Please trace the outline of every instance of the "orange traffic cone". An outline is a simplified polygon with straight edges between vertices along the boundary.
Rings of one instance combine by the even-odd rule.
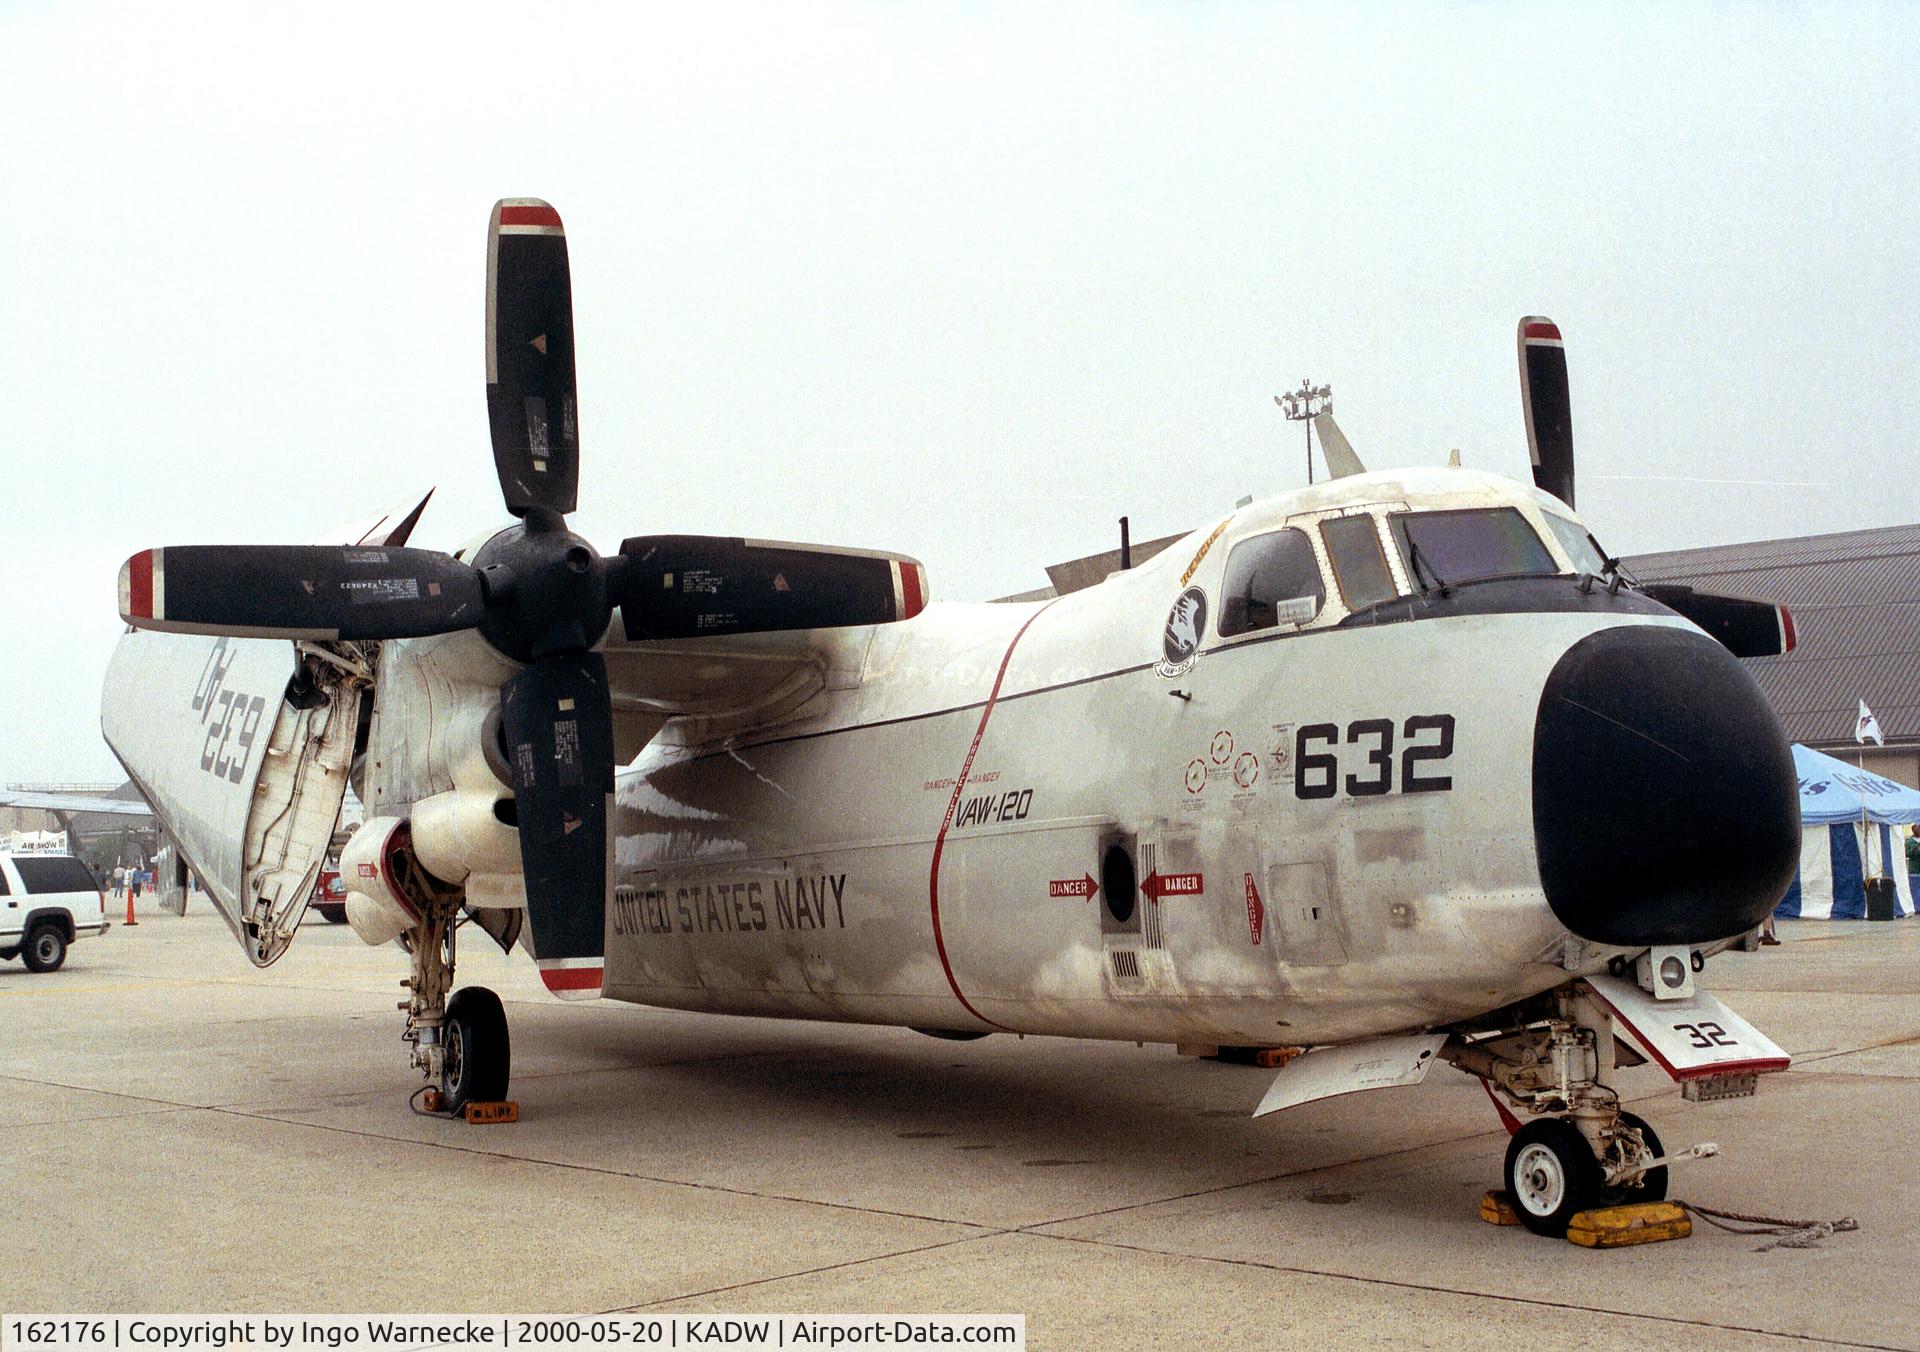
[[[127,905],[125,925],[130,926],[137,926],[134,911],[134,888],[129,884],[126,895]]]

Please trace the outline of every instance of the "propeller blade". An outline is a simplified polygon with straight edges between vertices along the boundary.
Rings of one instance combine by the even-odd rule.
[[[1324,411],[1313,416],[1313,425],[1321,438],[1323,455],[1331,477],[1335,479],[1366,473],[1366,469],[1330,413]]]
[[[185,546],[141,551],[123,565],[119,581],[120,615],[133,627],[167,632],[317,639],[386,639],[432,635],[477,627],[484,615],[484,591],[477,572],[440,551],[388,547],[271,545],[265,546]]]
[[[609,867],[607,819],[614,774],[611,703],[605,662],[597,652],[546,657],[510,679],[501,689],[502,731],[512,774],[532,948],[544,983],[562,998],[590,998],[599,994],[604,964],[605,897]]]
[[[508,510],[517,517],[541,508],[564,515],[575,509],[579,457],[577,400],[569,265],[564,231],[557,211],[539,199],[505,199],[495,204],[489,225],[486,324],[486,370],[488,411],[496,470]]]
[[[618,602],[626,640],[641,641],[886,623],[913,618],[923,609],[929,597],[924,567],[914,560],[895,554],[734,538],[669,535],[630,538],[620,545],[625,564]]]
[[[1535,485],[1569,505],[1574,507],[1575,477],[1568,377],[1563,340],[1556,323],[1540,315],[1521,318],[1517,336],[1523,403],[1530,458]]]
[[[1694,623],[1739,658],[1782,656],[1795,646],[1797,638],[1791,613],[1786,607],[1773,602],[1722,594],[1701,592],[1683,584],[1651,583],[1639,587],[1645,594]]]

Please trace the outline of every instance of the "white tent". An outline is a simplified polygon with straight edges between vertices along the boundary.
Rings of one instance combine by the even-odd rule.
[[[1895,885],[1895,915],[1911,916],[1916,912],[1904,855],[1904,838],[1894,831],[1894,825],[1920,820],[1920,792],[1797,744],[1792,748],[1799,780],[1803,834],[1800,867],[1793,884],[1775,911],[1782,918],[1859,919],[1867,917],[1865,879],[1890,875]]]
[[[1885,823],[1869,823],[1864,827],[1858,819],[1842,824],[1804,826],[1800,868],[1794,883],[1775,911],[1778,917],[1816,919],[1863,919],[1867,915],[1864,879],[1890,873],[1896,888],[1895,913],[1901,917],[1914,915],[1915,907],[1904,857],[1904,839]]]

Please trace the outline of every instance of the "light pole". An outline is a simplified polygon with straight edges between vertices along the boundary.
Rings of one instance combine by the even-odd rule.
[[[1273,396],[1275,403],[1282,408],[1287,420],[1306,422],[1307,468],[1307,481],[1310,486],[1313,482],[1312,449],[1312,428],[1311,419],[1319,413],[1331,411],[1331,388],[1326,385],[1314,386],[1304,377],[1300,389],[1286,394]]]

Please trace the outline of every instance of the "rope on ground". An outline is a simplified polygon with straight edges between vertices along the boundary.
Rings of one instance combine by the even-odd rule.
[[[1714,1209],[1685,1201],[1676,1200],[1674,1204],[1723,1231],[1744,1235],[1771,1235],[1777,1237],[1753,1250],[1762,1253],[1777,1248],[1807,1249],[1815,1247],[1823,1240],[1837,1233],[1856,1231],[1860,1228],[1856,1219],[1848,1217],[1830,1221],[1789,1220]]]

